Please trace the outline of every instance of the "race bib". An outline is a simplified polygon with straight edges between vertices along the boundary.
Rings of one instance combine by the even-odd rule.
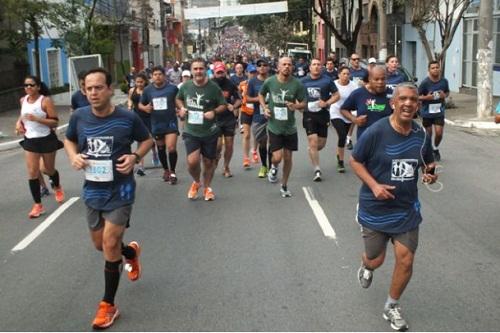
[[[284,121],[288,120],[288,111],[287,107],[274,107],[274,115],[276,120],[279,120]]]
[[[299,68],[298,71],[298,76],[304,76],[305,75],[305,71],[301,68]]]
[[[434,104],[429,104],[429,113],[432,114],[440,113],[441,111],[441,103],[436,103]]]
[[[113,165],[112,160],[87,160],[89,164],[85,169],[85,179],[89,181],[100,182],[109,182],[113,181]]]
[[[321,110],[320,106],[319,105],[319,99],[318,101],[310,102],[308,102],[308,110],[311,112],[317,112]]]
[[[196,124],[198,125],[203,124],[203,118],[204,120],[203,113],[204,115],[203,111],[193,111],[189,110],[188,113],[188,123],[191,124]]]
[[[164,110],[168,109],[167,104],[167,98],[165,97],[157,97],[159,98],[154,98],[152,99],[153,105],[154,110]]]
[[[253,110],[254,108],[254,104],[252,103],[246,103],[246,107],[249,109]]]

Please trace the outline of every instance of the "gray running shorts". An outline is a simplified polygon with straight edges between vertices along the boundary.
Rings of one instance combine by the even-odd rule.
[[[95,231],[99,230],[104,227],[104,221],[108,221],[113,224],[121,226],[129,227],[129,223],[132,210],[132,205],[126,205],[128,206],[123,206],[111,211],[96,210],[88,206],[87,206],[87,219],[88,225],[90,230]]]
[[[258,142],[265,140],[267,141],[267,122],[263,123],[252,123],[251,128],[251,130],[255,140]]]
[[[365,250],[366,255],[368,259],[372,260],[378,257],[386,248],[388,241],[391,240],[391,242],[397,241],[409,249],[413,253],[415,253],[418,245],[419,228],[418,227],[410,231],[404,233],[398,234],[390,234],[374,230],[361,226],[361,234],[364,242]]]

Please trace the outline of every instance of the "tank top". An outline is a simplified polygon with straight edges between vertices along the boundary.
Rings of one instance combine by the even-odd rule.
[[[23,119],[23,123],[25,128],[25,138],[38,138],[47,136],[52,132],[50,127],[35,121],[31,121]],[[34,103],[28,103],[28,95],[26,95],[23,100],[21,114],[23,116],[30,114],[34,115],[36,117],[46,119],[48,114],[42,109],[42,101],[45,96],[41,95]]]

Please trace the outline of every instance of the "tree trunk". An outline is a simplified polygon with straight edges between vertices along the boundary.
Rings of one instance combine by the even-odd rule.
[[[39,26],[34,16],[33,15],[30,19],[30,24],[32,28],[33,33],[34,45],[34,51],[35,59],[34,59],[36,71],[36,75],[41,81],[42,79],[41,75],[40,60],[40,50],[39,39],[40,35]]]
[[[478,118],[485,118],[491,115],[493,110],[492,103],[492,48],[493,44],[492,37],[492,26],[493,21],[492,14],[493,10],[492,5],[492,1],[481,1],[479,16],[481,18],[479,21],[478,51],[477,56],[478,63],[477,78],[477,114]]]
[[[434,55],[431,49],[431,47],[428,40],[426,36],[426,30],[421,27],[418,27],[417,30],[418,34],[426,52],[427,58],[429,62],[433,60],[434,60]]]
[[[378,0],[377,5],[379,20],[379,35],[378,33],[379,39],[378,43],[379,51],[379,60],[385,61],[388,55],[387,44],[387,16],[386,11],[384,7],[384,0]]]

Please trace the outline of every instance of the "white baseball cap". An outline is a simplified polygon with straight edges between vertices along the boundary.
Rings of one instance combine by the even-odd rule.
[[[368,59],[368,64],[373,64],[377,63],[377,60],[373,57],[372,57]]]
[[[191,72],[188,70],[184,70],[182,73],[183,78],[185,76],[191,77]]]

